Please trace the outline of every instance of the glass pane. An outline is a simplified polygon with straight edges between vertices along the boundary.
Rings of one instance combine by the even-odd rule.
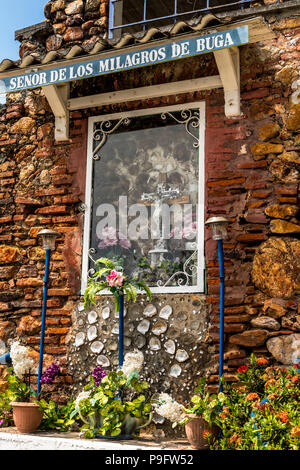
[[[97,250],[92,258],[106,257],[120,260],[127,274],[146,281],[149,286],[160,286],[197,285],[197,223],[198,177],[199,112],[194,110],[135,118],[116,122],[99,122],[94,125],[94,154],[96,158],[93,175],[93,203],[91,233],[91,247]]]

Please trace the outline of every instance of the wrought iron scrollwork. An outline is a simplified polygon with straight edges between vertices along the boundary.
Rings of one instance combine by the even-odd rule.
[[[198,132],[195,136],[195,133],[191,132],[191,128],[195,129],[199,129],[200,123],[200,112],[193,110],[182,110],[180,113],[180,118],[170,112],[161,113],[161,117],[164,121],[168,116],[175,120],[177,123],[185,125],[186,131],[194,140],[193,145],[194,148],[199,148],[200,143],[199,134]]]
[[[109,120],[100,122],[100,127],[94,130],[93,135],[93,142],[96,143],[95,147],[93,150],[93,160],[100,160],[101,158],[99,152],[106,142],[109,135],[116,131],[122,124],[127,125],[131,122],[129,118],[122,118],[116,122],[113,122]]]
[[[157,287],[166,287],[171,285],[176,279],[176,286],[186,286],[190,285],[190,280],[194,285],[194,279],[197,275],[197,251],[195,251],[185,262],[183,266],[183,270],[175,273],[165,282],[161,280],[157,280]]]

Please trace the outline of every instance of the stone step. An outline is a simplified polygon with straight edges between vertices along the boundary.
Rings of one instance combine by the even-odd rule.
[[[108,451],[139,450],[186,450],[190,448],[185,440],[181,443],[169,442],[165,442],[160,445],[156,442],[144,439],[140,440],[126,440],[94,439],[80,439],[77,433],[55,433],[43,432],[31,434],[22,434],[17,432],[15,428],[11,431],[12,428],[1,429],[0,436],[0,450],[104,450]]]

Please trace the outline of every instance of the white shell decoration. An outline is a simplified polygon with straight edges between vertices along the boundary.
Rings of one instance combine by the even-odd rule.
[[[80,332],[76,334],[75,339],[75,347],[78,347],[84,344],[85,336],[86,335],[82,332]]]
[[[149,304],[144,310],[144,312],[143,312],[146,317],[152,317],[157,314],[157,309],[154,304]]]
[[[131,344],[131,338],[128,337],[124,337],[124,346],[129,347]]]
[[[152,332],[157,336],[162,334],[166,331],[168,327],[167,323],[163,320],[158,320],[154,325],[152,329]]]
[[[175,354],[176,346],[174,341],[173,340],[169,340],[165,342],[164,347],[169,354],[171,355]]]
[[[99,355],[97,359],[97,364],[103,367],[109,367],[110,365],[110,361],[107,357],[103,355]]]
[[[94,341],[91,345],[91,350],[93,353],[97,353],[97,354],[101,353],[102,349],[103,351],[104,345],[101,341]]]
[[[138,349],[142,349],[145,345],[146,344],[146,340],[144,336],[142,336],[138,335],[134,343],[135,345]]]
[[[84,305],[85,304],[81,303],[77,305],[79,306],[77,307],[79,312],[80,312],[84,310]]]
[[[79,326],[83,326],[84,324],[84,319],[83,318],[79,318],[78,323]]]
[[[137,329],[140,333],[144,334],[149,331],[150,325],[150,321],[145,319],[138,324]]]
[[[97,338],[97,327],[95,326],[90,326],[88,329],[87,336],[89,341],[91,341]]]
[[[182,349],[178,349],[176,353],[175,359],[179,362],[185,362],[189,357],[188,353],[184,350]]]
[[[161,348],[161,344],[159,339],[154,337],[150,339],[149,344],[149,348],[154,351],[160,350]]]
[[[169,305],[164,306],[161,310],[160,309],[159,317],[163,318],[167,320],[168,320],[168,319],[172,313],[172,307]]]
[[[95,323],[96,321],[97,323],[98,315],[96,311],[90,311],[88,315],[88,322],[91,324]]]
[[[172,366],[170,370],[170,375],[173,377],[178,377],[181,373],[182,370],[180,366],[176,364]]]
[[[112,334],[119,334],[119,326],[117,325],[115,325],[112,330]]]
[[[102,318],[105,319],[109,318],[110,314],[110,307],[106,306],[108,307],[104,307],[102,311]]]

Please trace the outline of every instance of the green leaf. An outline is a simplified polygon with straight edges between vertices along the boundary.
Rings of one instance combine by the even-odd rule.
[[[149,300],[152,301],[152,293],[148,286],[146,285],[144,281],[142,281],[142,280],[138,282],[138,285],[144,289]]]
[[[121,429],[120,428],[113,430],[111,433],[111,437],[117,436],[121,434]]]
[[[108,268],[111,270],[115,268],[115,263],[111,260],[107,258],[103,257],[102,257],[95,261],[95,264],[103,264]]]

